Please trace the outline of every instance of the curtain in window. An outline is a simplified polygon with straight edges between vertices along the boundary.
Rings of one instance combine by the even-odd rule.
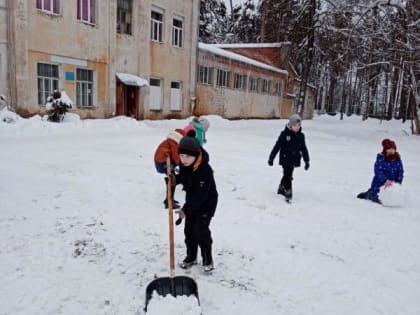
[[[57,14],[61,13],[60,12],[60,0],[53,0],[53,12]]]
[[[77,19],[89,22],[93,24],[97,23],[96,22],[96,0],[78,0],[77,3]]]
[[[96,1],[94,0],[90,0],[90,22],[94,24],[96,23],[95,14],[96,10],[95,12],[96,6],[95,8]]]
[[[51,1],[49,0],[44,0],[43,3],[44,1],[44,5],[43,9],[47,11],[51,11]]]

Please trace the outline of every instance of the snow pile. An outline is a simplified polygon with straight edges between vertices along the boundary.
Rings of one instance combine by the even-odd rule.
[[[77,122],[81,120],[79,115],[75,113],[70,113],[68,111],[64,117],[62,122]]]
[[[148,305],[147,312],[148,315],[165,315],[169,314],[174,315],[201,315],[201,309],[195,296],[182,296],[174,297],[169,294],[164,297],[159,295],[154,292],[153,296]]]
[[[8,110],[6,106],[5,108],[4,107],[0,112],[0,121],[7,123],[14,123],[20,118],[17,114],[13,112]]]
[[[405,202],[405,200],[407,200],[408,195],[407,197],[408,192],[407,191],[402,185],[398,184],[393,184],[393,185],[387,188],[382,187],[381,190],[380,195],[380,199],[383,205],[389,207],[400,207],[404,206]]]
[[[418,243],[420,232],[418,159],[420,155],[420,138],[410,135],[410,124],[393,121],[362,120],[356,116],[343,119],[325,115],[302,121],[312,166],[307,172],[301,167],[294,171],[293,204],[287,204],[276,192],[282,173],[281,166],[267,166],[268,154],[288,120],[224,120],[217,116],[205,116],[210,122],[205,148],[209,154],[220,196],[218,207],[211,225],[215,269],[211,275],[204,274],[197,265],[186,272],[199,286],[201,313],[208,315],[254,314],[273,315],[336,315],[347,314],[420,315],[420,254]],[[137,121],[131,118],[91,119],[62,124],[52,124],[35,115],[29,119],[21,118],[14,124],[0,123],[0,219],[0,280],[3,290],[0,296],[1,314],[143,315],[145,290],[156,274],[168,274],[168,213],[163,208],[166,188],[161,174],[157,173],[153,164],[155,149],[169,131],[186,126],[191,119],[149,120]],[[404,188],[410,191],[409,199],[395,212],[374,203],[358,201],[356,195],[371,183],[373,162],[384,138],[395,139],[404,164]],[[177,263],[186,256],[182,225],[174,229],[175,257]],[[146,314],[178,314],[172,309],[168,310],[165,300],[156,296]],[[174,197],[182,203],[185,197],[181,187],[177,187]],[[176,298],[176,307],[187,306],[182,299]],[[180,275],[185,272],[175,265],[175,274]]]

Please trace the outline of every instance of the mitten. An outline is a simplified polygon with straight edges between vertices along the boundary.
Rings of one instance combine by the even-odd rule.
[[[307,170],[308,170],[310,166],[309,162],[305,162],[305,164],[304,169]]]
[[[273,160],[269,160],[268,163],[269,166],[273,166]]]
[[[178,218],[175,223],[175,225],[177,225],[181,224],[182,220],[185,218],[185,214],[183,210],[184,209],[180,209],[174,212],[178,214]]]

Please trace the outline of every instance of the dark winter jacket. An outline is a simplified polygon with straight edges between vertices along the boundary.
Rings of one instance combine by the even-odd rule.
[[[374,177],[372,181],[371,188],[372,192],[378,192],[380,188],[384,184],[386,180],[390,180],[401,184],[403,180],[404,173],[403,166],[401,159],[390,161],[385,160],[384,155],[380,152],[377,156],[376,161],[374,167]]]
[[[201,153],[197,158],[193,165],[186,167],[180,163],[180,173],[176,177],[176,184],[182,183],[184,191],[186,192],[186,201],[182,208],[186,215],[206,215],[210,217],[214,215],[216,208],[218,199],[218,195],[212,169],[209,164],[209,154],[201,147]]]
[[[290,167],[298,167],[300,166],[302,155],[305,163],[309,162],[309,156],[307,148],[305,142],[305,138],[300,128],[298,132],[294,132],[287,125],[283,131],[282,131],[271,152],[269,158],[269,163],[273,162],[278,152],[280,156],[279,164],[283,166]]]

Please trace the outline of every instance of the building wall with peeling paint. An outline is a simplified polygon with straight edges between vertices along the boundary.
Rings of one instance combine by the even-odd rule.
[[[12,54],[16,60],[16,109],[23,117],[45,112],[45,104],[38,104],[37,63],[56,64],[59,68],[59,89],[65,90],[75,104],[74,111],[84,118],[107,118],[116,115],[116,72],[134,74],[147,80],[154,77],[162,78],[162,106],[160,110],[150,111],[149,106],[149,88],[145,86],[139,88],[137,118],[157,119],[168,117],[188,117],[191,113],[191,99],[195,94],[195,72],[198,18],[199,14],[199,5],[198,1],[164,0],[147,1],[133,0],[131,35],[116,32],[117,12],[117,0],[96,1],[96,22],[92,24],[78,21],[76,1],[60,1],[60,14],[53,14],[37,9],[34,1],[25,1],[11,0],[12,22],[14,37]],[[79,107],[76,100],[76,81],[75,76],[77,69],[85,69],[94,71],[94,107]],[[152,5],[158,6],[164,13],[163,26],[163,41],[159,43],[151,42],[150,37],[151,13]],[[183,33],[183,48],[176,48],[171,45],[172,27],[172,19],[174,15],[184,18]],[[180,81],[182,93],[181,109],[174,112],[169,109],[171,81]]]

